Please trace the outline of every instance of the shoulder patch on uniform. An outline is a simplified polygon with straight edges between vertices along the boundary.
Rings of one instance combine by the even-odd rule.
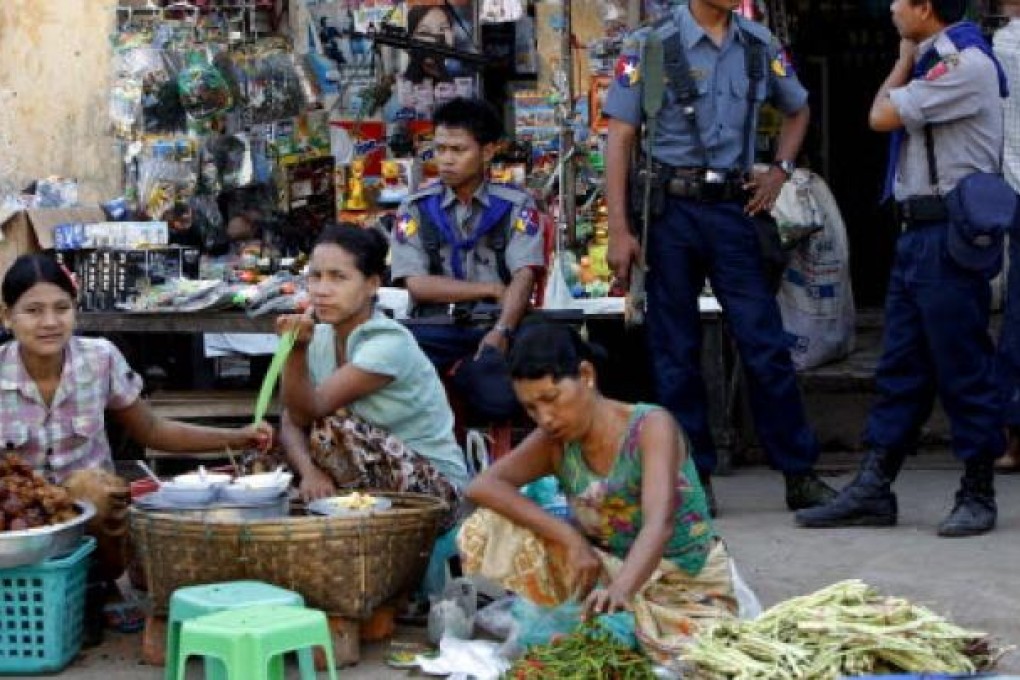
[[[620,86],[628,88],[637,85],[640,81],[640,59],[638,55],[621,55],[617,61],[614,71],[616,81]]]
[[[407,212],[403,212],[398,215],[394,229],[395,236],[398,242],[402,243],[406,243],[409,238],[414,236],[418,230],[418,225],[415,219]]]
[[[774,74],[782,78],[792,76],[795,72],[793,65],[785,49],[780,47],[776,55],[771,64],[771,69]]]
[[[540,224],[540,220],[538,212],[535,208],[527,207],[522,208],[516,221],[514,227],[517,231],[525,234],[529,236],[535,236],[539,232]]]
[[[945,75],[959,64],[959,58],[958,54],[949,54],[944,56],[924,74],[923,78],[927,81],[933,81],[938,79]]]

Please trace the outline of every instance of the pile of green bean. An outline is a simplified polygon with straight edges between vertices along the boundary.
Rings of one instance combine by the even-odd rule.
[[[840,582],[809,595],[784,601],[752,621],[725,621],[708,628],[696,637],[683,659],[694,670],[690,677],[700,680],[827,680],[849,675],[907,672],[971,673],[992,668],[1000,653],[985,634],[960,628],[926,609],[901,598],[884,597],[860,580]]]
[[[515,662],[504,677],[510,680],[645,680],[655,680],[650,661],[642,655],[620,644],[603,629],[589,621],[572,634],[562,636],[547,644],[533,646]]]

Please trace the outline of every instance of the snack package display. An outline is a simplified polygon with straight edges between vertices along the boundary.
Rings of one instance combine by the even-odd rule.
[[[209,62],[206,55],[196,50],[189,53],[186,67],[177,75],[177,84],[180,92],[181,102],[188,115],[189,125],[200,131],[205,130],[214,117],[229,110],[233,104],[233,98],[230,87],[222,73]]]
[[[306,98],[300,76],[284,39],[272,38],[241,46],[219,55],[215,63],[229,82],[233,93],[233,99],[242,110],[242,117],[245,125],[269,123],[298,116],[305,110]]]

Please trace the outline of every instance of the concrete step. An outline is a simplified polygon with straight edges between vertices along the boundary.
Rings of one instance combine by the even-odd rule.
[[[798,374],[808,420],[814,428],[824,451],[851,452],[860,450],[860,440],[869,411],[876,397],[874,375],[882,351],[883,312],[879,309],[858,310],[856,344],[855,350],[844,359],[804,371]],[[945,449],[950,443],[949,423],[939,404],[922,430],[920,449],[924,452],[938,448]],[[760,451],[754,451],[752,442],[746,450],[736,452],[739,458],[749,462],[762,462]],[[754,431],[746,408],[739,427],[743,436]]]

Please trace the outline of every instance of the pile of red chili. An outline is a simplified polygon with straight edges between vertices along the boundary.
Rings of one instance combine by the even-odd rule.
[[[589,621],[572,634],[559,637],[548,644],[533,646],[513,664],[505,677],[511,680],[535,680],[553,678],[564,680],[654,680],[655,676],[648,658],[620,644],[608,632]]]

